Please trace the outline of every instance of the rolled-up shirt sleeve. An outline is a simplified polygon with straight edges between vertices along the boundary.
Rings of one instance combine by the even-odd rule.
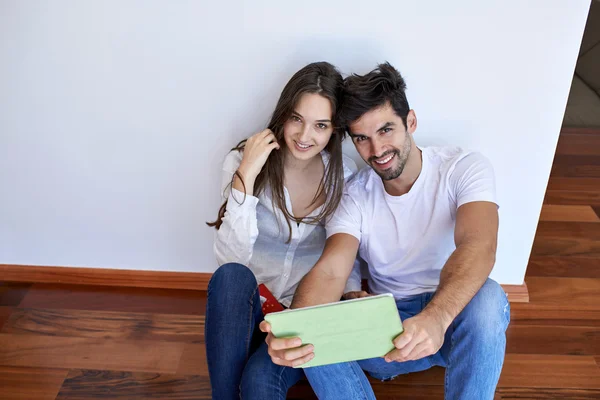
[[[224,162],[221,185],[221,190],[223,201],[227,201],[226,210],[222,220],[222,224],[215,234],[214,251],[218,264],[221,265],[232,262],[248,265],[252,256],[254,245],[258,236],[258,232],[256,208],[259,201],[257,197],[247,195],[230,187],[235,172],[241,163],[242,153],[234,150],[228,154]]]

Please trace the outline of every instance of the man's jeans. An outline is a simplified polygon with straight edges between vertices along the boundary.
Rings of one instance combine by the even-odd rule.
[[[510,307],[505,293],[498,283],[488,278],[484,285],[448,328],[442,348],[435,354],[415,361],[387,363],[383,358],[377,358],[304,369],[305,373],[319,399],[374,399],[371,387],[361,396],[357,394],[365,387],[355,378],[357,365],[374,377],[381,380],[389,380],[399,375],[428,369],[433,366],[442,366],[446,368],[445,379],[445,398],[467,400],[492,400],[504,360],[506,339],[505,332],[510,320]],[[434,293],[427,293],[396,302],[402,321],[421,312],[433,297]]]

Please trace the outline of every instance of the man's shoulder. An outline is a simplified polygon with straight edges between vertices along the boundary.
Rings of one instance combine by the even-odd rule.
[[[349,179],[346,185],[346,190],[347,194],[354,195],[363,195],[371,190],[372,190],[372,186],[373,172],[372,168],[368,166],[363,166],[359,171],[354,174],[351,179]]]
[[[432,146],[430,147],[426,147],[421,149],[423,152],[429,159],[432,164],[436,165],[439,171],[443,173],[451,173],[459,162],[465,162],[469,163],[487,159],[480,152],[465,148],[456,146]]]

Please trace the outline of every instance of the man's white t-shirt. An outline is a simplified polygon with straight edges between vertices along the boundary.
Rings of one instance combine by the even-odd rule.
[[[494,171],[489,161],[479,153],[451,147],[422,147],[422,171],[409,192],[401,196],[392,196],[385,191],[382,179],[369,167],[362,168],[347,184],[339,207],[326,226],[327,237],[340,233],[352,234],[360,241],[359,254],[368,264],[370,291],[374,294],[391,293],[398,299],[436,290],[439,284],[440,272],[449,257],[455,249],[454,232],[457,209],[463,204],[476,201],[496,202]]]

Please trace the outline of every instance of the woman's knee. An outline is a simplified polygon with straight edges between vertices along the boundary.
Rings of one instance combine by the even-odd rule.
[[[228,263],[220,266],[215,272],[211,278],[208,287],[208,297],[221,296],[245,297],[244,294],[251,295],[256,291],[258,285],[255,277],[252,271],[247,267],[238,263]]]

